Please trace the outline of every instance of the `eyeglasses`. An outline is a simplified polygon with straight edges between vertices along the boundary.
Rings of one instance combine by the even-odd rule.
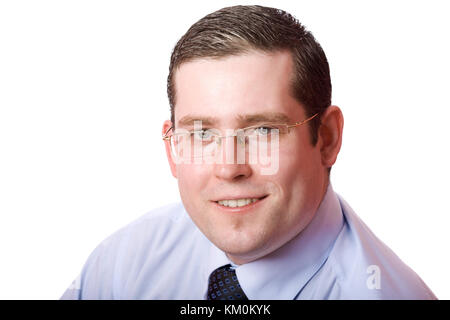
[[[274,148],[278,146],[278,142],[279,134],[288,134],[291,129],[303,125],[316,117],[320,113],[317,113],[305,120],[290,125],[286,124],[281,124],[265,123],[253,126],[235,130],[231,130],[230,134],[222,135],[220,131],[216,129],[201,129],[201,120],[200,123],[200,129],[198,129],[194,121],[194,130],[189,131],[185,129],[179,128],[173,132],[173,126],[168,129],[163,135],[162,139],[169,141],[172,154],[176,157],[181,159],[202,158],[208,158],[215,157],[219,152],[223,138],[236,137],[240,152],[244,151],[251,154],[260,153],[268,150],[268,145],[272,146],[272,153]]]

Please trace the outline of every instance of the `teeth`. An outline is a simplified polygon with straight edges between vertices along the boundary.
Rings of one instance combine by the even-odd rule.
[[[241,207],[255,202],[259,200],[260,199],[254,198],[245,198],[247,199],[228,200],[222,200],[218,201],[219,204],[226,207]]]

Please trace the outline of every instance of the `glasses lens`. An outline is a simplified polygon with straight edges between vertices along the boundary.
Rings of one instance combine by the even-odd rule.
[[[176,134],[172,135],[170,141],[173,154],[181,160],[188,161],[197,158],[210,159],[219,156],[223,150],[222,144],[227,143],[226,150],[230,150],[230,142],[235,146],[234,150],[236,155],[248,154],[254,156],[270,156],[274,152],[278,152],[279,140],[279,135],[280,129],[273,126],[269,127],[251,128],[243,130],[241,129],[236,131],[236,134],[227,137],[225,142],[225,137],[221,137],[217,134],[189,133]]]

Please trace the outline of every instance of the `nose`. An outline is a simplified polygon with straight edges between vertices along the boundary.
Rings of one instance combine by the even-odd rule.
[[[214,164],[214,173],[216,177],[222,180],[235,181],[242,180],[247,178],[251,176],[252,172],[251,167],[247,164],[229,164],[223,163],[225,164]]]
[[[252,175],[252,169],[245,154],[245,145],[243,153],[240,145],[236,143],[236,137],[228,137],[222,139],[220,144],[218,147],[220,153],[218,158],[222,161],[217,161],[214,165],[214,172],[215,176],[219,179],[231,181],[235,181],[245,179]]]
[[[214,173],[217,178],[222,180],[235,181],[242,180],[247,178],[251,176],[252,171],[251,167],[247,164],[229,164],[223,163],[225,164],[214,164]]]

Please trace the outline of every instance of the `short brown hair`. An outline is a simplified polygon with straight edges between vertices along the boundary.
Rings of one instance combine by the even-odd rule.
[[[218,58],[241,54],[251,50],[259,50],[265,52],[273,52],[281,50],[289,50],[292,55],[295,67],[294,77],[292,83],[292,95],[305,107],[306,117],[311,116],[316,113],[320,115],[331,103],[331,82],[328,61],[320,45],[309,31],[290,14],[282,10],[260,6],[234,6],[224,8],[207,15],[191,26],[174,47],[171,57],[167,82],[167,90],[171,112],[171,120],[174,126],[174,109],[176,96],[174,80],[175,71],[182,63],[201,58]],[[320,116],[313,119],[310,123],[311,143],[316,146],[318,138],[318,131],[320,124]]]

